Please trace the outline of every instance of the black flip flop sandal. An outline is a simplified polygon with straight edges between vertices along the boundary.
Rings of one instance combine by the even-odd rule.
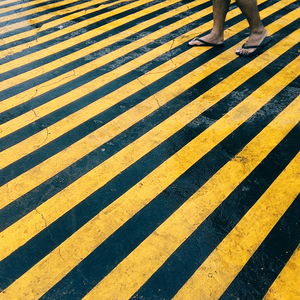
[[[200,47],[204,46],[217,47],[224,46],[224,43],[218,44],[212,43],[205,41],[198,37],[196,37],[192,40],[193,42],[193,40],[198,41],[202,43],[201,45],[191,45],[188,43],[189,46],[194,47]]]
[[[245,43],[242,47],[242,49],[256,49],[252,52],[247,54],[236,52],[237,55],[243,57],[250,57],[255,56],[261,53],[264,47],[270,42],[272,38],[269,36],[267,37],[265,37],[262,42],[258,45],[254,46],[246,46]]]

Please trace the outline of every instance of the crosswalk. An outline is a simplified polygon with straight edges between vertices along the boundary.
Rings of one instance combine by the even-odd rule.
[[[262,55],[252,58],[238,58],[234,51],[247,37],[248,25],[235,3],[231,4],[226,23],[225,46],[220,48],[190,47],[186,43],[195,36],[206,32],[212,27],[212,8],[209,0],[116,0],[100,1],[90,0],[29,1],[0,0],[0,101],[0,168],[0,230],[0,299],[246,299],[300,299],[299,281],[300,201],[299,58],[299,8],[295,0],[259,0],[260,15],[272,39]]]

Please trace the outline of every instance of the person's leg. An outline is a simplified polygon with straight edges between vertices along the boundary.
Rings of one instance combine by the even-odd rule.
[[[260,44],[264,39],[267,35],[267,32],[264,27],[262,23],[260,18],[256,0],[236,0],[237,3],[242,12],[245,16],[248,21],[250,28],[250,35],[245,45],[248,46],[256,46]],[[245,49],[241,48],[237,50],[237,53],[248,54],[254,51],[256,49]]]
[[[207,35],[200,38],[203,40],[210,43],[217,44],[222,44],[224,40],[224,24],[227,13],[229,8],[230,0],[213,0],[213,18],[214,22],[212,31]],[[189,42],[190,46],[197,45],[201,45],[202,43],[196,38]]]

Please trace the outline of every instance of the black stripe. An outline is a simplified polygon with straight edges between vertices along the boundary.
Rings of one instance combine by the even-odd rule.
[[[50,100],[72,90],[77,87],[108,72],[121,65],[159,46],[160,44],[172,39],[176,36],[184,33],[191,29],[190,25],[186,26],[173,32],[134,51],[99,68],[92,71],[77,79],[63,85],[29,101],[0,114],[0,119],[5,122],[41,105]],[[60,118],[66,117],[68,115],[94,101],[108,93],[99,92],[107,89],[107,85],[72,103],[60,109],[44,118],[38,121],[49,126],[60,119],[54,116],[59,113]],[[15,133],[6,138],[10,141],[6,148],[12,145],[13,141],[16,143],[21,140],[13,136],[19,133],[22,138],[29,137],[24,130],[32,134],[44,128],[38,129],[40,127],[36,121],[34,124],[34,128],[32,128],[32,124]],[[166,61],[166,53],[156,59],[155,64],[151,62],[127,74],[134,74],[134,77],[128,77],[134,79],[138,77],[138,72],[144,73],[147,71],[153,69],[149,65],[157,66]],[[75,62],[60,68],[63,72],[72,70],[86,62],[86,58],[83,58]],[[293,7],[289,7],[271,16],[265,20],[265,24],[272,21],[274,17],[282,16],[282,13],[287,13],[290,9],[293,10]],[[226,49],[233,45],[240,40],[240,36],[247,31],[243,31],[238,35],[228,40]],[[200,19],[198,23],[193,24],[193,28],[206,21],[212,18],[210,15]],[[188,49],[186,45],[183,45],[176,48],[176,55]],[[228,22],[228,26],[237,23],[243,17],[239,16]],[[103,49],[93,55],[97,57],[102,55],[108,51]],[[126,82],[131,81],[125,79],[129,75],[125,75],[116,80],[121,82],[121,79]],[[117,83],[115,79],[109,85],[119,87],[121,83]],[[114,48],[122,47],[123,41],[119,41]],[[133,35],[131,39],[139,38],[143,31],[137,35]],[[83,102],[78,108],[72,109],[72,106],[78,106],[78,102]],[[162,23],[158,26],[165,26],[169,24]],[[2,139],[3,148],[5,144],[5,139]],[[54,121],[51,122],[47,121],[47,117]],[[198,64],[202,62],[198,59],[197,59]],[[167,53],[167,55],[175,55],[171,53]],[[214,53],[219,54],[220,51]],[[107,90],[111,92],[111,89]],[[153,29],[152,27],[148,29]]]
[[[21,13],[29,10],[38,8],[46,5],[50,5],[61,1],[61,0],[59,1],[48,1],[40,3],[36,3],[30,6],[18,8],[13,9],[9,11],[1,13],[0,11],[0,18],[15,14]]]
[[[187,45],[181,45],[168,53],[160,56],[154,62],[150,62],[122,76],[87,95],[67,105],[44,117],[1,139],[1,150],[8,148],[35,133],[51,125],[74,112],[106,95],[122,85],[124,82],[127,83],[144,73],[163,63],[170,58],[166,55],[173,57],[187,50]],[[64,94],[110,71],[123,64],[128,62],[137,57],[157,47],[178,35],[189,30],[190,26],[185,27],[175,31],[130,53],[86,74],[83,76],[67,83],[29,101],[0,114],[0,119],[5,122],[39,106],[40,105]],[[182,67],[189,71],[195,68],[206,61],[199,58],[195,59],[190,63]],[[68,65],[67,71],[74,69],[86,61],[86,57]],[[228,40],[226,49],[241,39],[242,33]],[[171,82],[178,78],[179,72],[175,71],[168,76],[173,78]],[[103,55],[106,50],[100,50],[96,56]],[[208,16],[198,21],[207,21],[212,16]],[[59,69],[65,72],[66,65]],[[274,16],[273,14],[266,22],[271,21]],[[213,51],[216,55],[222,51]],[[143,90],[149,94],[148,88]],[[120,47],[122,44],[122,40],[118,45]],[[194,28],[198,24],[193,24]],[[239,21],[236,19],[231,22]],[[196,64],[194,65],[195,60]]]
[[[31,19],[45,15],[49,13],[57,12],[57,11],[68,8],[84,3],[91,1],[89,0],[77,0],[72,3],[68,4],[65,4],[58,7],[55,7],[44,10],[40,12],[34,13],[23,17],[19,17],[14,19],[2,22],[0,22],[0,28],[3,27],[17,23],[22,21],[31,20]]]
[[[36,3],[31,6],[13,9],[9,11],[2,13],[0,13],[0,17],[2,16],[6,16],[22,12],[30,10],[34,8],[43,7],[41,6],[49,5],[63,1],[64,0],[59,0],[55,1],[48,1],[41,3]],[[118,1],[120,0],[107,0],[107,1],[99,3],[100,4],[94,4],[88,7],[89,8],[96,8],[102,5],[107,4],[113,3]],[[86,10],[86,8],[82,8],[84,9],[77,10],[79,11]],[[76,11],[74,11],[70,13],[74,13]],[[127,4],[130,3],[128,0]],[[0,9],[2,8],[1,6]],[[126,3],[125,1],[124,3]],[[1,50],[1,46],[0,48]]]
[[[75,142],[95,130],[138,103],[150,96],[149,90],[154,94],[197,67],[206,62],[224,50],[211,49],[202,55],[189,62],[150,85],[97,116],[90,119],[62,136],[5,168],[0,172],[0,183],[3,184],[29,169]],[[78,102],[73,103],[57,111],[5,137],[1,139],[1,150],[5,149],[36,132],[48,127],[59,119],[66,116],[66,112],[69,114],[100,98],[126,83],[140,76],[140,72],[145,72],[163,62],[170,59],[173,55],[177,55],[177,50],[181,51],[186,49],[186,44],[170,51],[170,54],[165,54],[153,62],[151,62],[100,88],[93,93],[81,98]],[[195,97],[200,95],[194,92],[199,92],[199,86],[201,87],[201,91],[204,92],[244,65],[244,61],[238,59],[232,64],[228,64],[202,81],[186,91],[183,95],[188,96],[186,101],[191,101],[190,93],[194,93]],[[295,27],[291,24],[273,37],[273,44]],[[240,37],[237,35],[227,41],[227,47],[234,45]],[[293,59],[298,50],[293,47],[291,51],[291,59]]]
[[[155,31],[176,21],[180,18],[186,17],[209,6],[209,3],[205,3],[190,10],[149,27],[124,39],[109,46],[94,52],[87,56],[77,60],[55,70],[36,77],[17,85],[13,88],[9,88],[0,93],[0,99],[3,100],[19,93],[38,84],[39,84],[58,76],[85,64],[91,60],[98,58],[111,51],[111,49],[115,50],[145,36],[151,32]],[[85,47],[90,42],[94,43],[106,38],[116,31],[117,29],[113,29],[112,32],[105,33],[88,41],[61,51],[55,56],[51,56],[29,64],[23,67],[12,70],[3,75],[3,80],[29,70],[34,67],[37,67],[41,64],[47,63],[59,56],[66,55]],[[7,116],[11,116],[15,117],[16,115],[15,111],[20,109],[19,114],[24,111],[23,105],[14,108],[1,115],[2,122],[7,121]],[[142,17],[145,20],[154,17],[183,4],[178,3],[166,8]],[[291,4],[284,9],[279,10],[277,16],[281,11],[282,15],[295,8],[295,4]],[[186,26],[182,29],[187,28],[190,30],[202,24],[199,19],[198,21]],[[278,1],[278,0],[273,0],[258,6],[261,10]],[[118,27],[118,31],[127,29],[128,25],[136,21],[133,21],[119,27]],[[233,19],[235,22],[242,19],[241,15]],[[25,107],[29,105],[29,101],[25,103]],[[201,21],[204,22],[205,18]]]
[[[300,196],[298,196],[278,222],[260,246],[225,292],[220,299],[262,299],[295,250],[299,246],[300,240]]]
[[[216,77],[229,75],[229,69],[233,72],[238,68],[243,61],[236,59],[234,63],[230,63],[226,69],[222,69],[217,73],[213,74],[177,97],[143,120],[117,136],[107,143],[95,150],[31,191],[10,204],[0,211],[0,226],[1,230],[8,226],[48,199],[99,164],[113,155],[158,124],[167,118],[214,85]],[[212,120],[216,120],[233,107],[233,101],[231,95],[241,95],[235,100],[234,104],[237,104],[279,71],[281,67],[292,61],[297,55],[297,48],[295,46],[264,69],[248,80],[227,97],[217,103],[212,109],[216,109]],[[47,151],[38,150],[32,155],[20,160],[9,167],[5,168],[2,173],[2,181],[6,180],[12,174],[16,175],[15,170],[19,169],[23,170],[23,165],[32,167],[32,159],[36,164],[40,158],[46,159],[45,155],[52,149],[60,149],[60,143],[62,138],[55,141],[51,142]],[[89,129],[93,132],[95,125],[99,127],[99,123],[104,122],[100,113],[99,118],[93,119],[93,122],[87,122],[85,126],[81,126],[79,132],[78,130],[63,137],[72,144],[76,139],[81,137],[81,132],[85,132]],[[287,93],[283,90],[282,98],[292,94],[292,87],[294,83],[291,83]],[[101,150],[105,148],[105,153]]]
[[[91,71],[84,75],[76,79],[66,83],[21,105],[15,107],[0,114],[2,123],[6,122],[25,113],[66,93],[85,84],[98,77],[105,74],[122,65],[129,62],[150,51],[158,47],[179,35],[183,31],[188,31],[191,26],[186,26],[164,36],[141,47],[96,69]],[[156,60],[148,62],[136,69],[114,80],[102,87],[79,99],[49,115],[50,119],[56,121],[49,121],[53,124],[60,119],[85,106],[93,102],[121,86],[120,83],[127,82],[137,78],[146,72],[162,64],[168,60],[170,54],[172,58],[189,49],[186,45],[182,45],[170,51],[159,56]],[[54,74],[48,74],[40,76],[45,82],[50,79],[46,77],[54,77],[61,74],[83,65],[88,62],[87,56],[61,67]],[[109,49],[104,48],[100,50],[95,54],[90,56],[94,59],[109,53]],[[148,29],[157,29],[157,27],[170,25],[169,23],[177,20],[171,19],[153,26]],[[129,40],[114,43],[114,50],[124,46],[124,42],[129,44]],[[193,27],[197,27],[200,22],[211,20],[212,14],[203,18],[194,24]],[[144,32],[140,32],[130,39],[137,38],[141,38]],[[33,134],[37,129],[32,128],[28,130]],[[45,123],[45,118],[37,122]],[[59,112],[60,118],[54,116]],[[9,139],[10,141],[14,140],[12,135]],[[77,106],[81,101],[84,104]],[[175,17],[179,18],[180,16]]]
[[[279,172],[275,171],[272,158],[273,153],[277,153],[287,165],[288,161],[284,159],[284,153],[278,153],[277,149],[284,147],[286,150],[287,143],[280,145],[266,160],[265,164],[260,166],[250,175],[248,179],[239,186],[230,197],[215,210],[188,239],[185,243],[178,248],[166,262],[131,299],[148,299],[149,295],[153,295],[154,299],[171,299],[222,240],[233,228],[237,223],[258,199],[266,188],[272,183],[269,179],[264,177],[264,166],[269,174],[275,179]],[[251,296],[244,298],[237,297],[233,299],[262,299],[253,297],[255,291],[248,286],[247,291],[251,292]],[[263,183],[263,189],[261,188],[260,183]],[[284,166],[280,166],[281,172]],[[269,261],[270,257],[263,261]],[[299,201],[297,201],[297,206],[299,205]],[[253,179],[251,183],[249,179]],[[297,136],[299,137],[299,131]]]
[[[20,7],[16,5],[23,5],[25,3],[29,3],[29,1],[18,1],[10,3],[9,3],[2,5],[0,5],[0,9],[9,8],[13,6],[16,6],[16,8],[8,11],[7,13],[11,14],[12,11],[16,12],[20,12],[27,8],[28,7],[24,7],[18,8]],[[44,5],[60,2],[63,0],[58,0],[56,1],[46,1],[45,0]],[[29,6],[27,6],[31,9],[36,7],[34,3],[33,5]],[[0,16],[5,16],[5,13],[1,13]],[[38,3],[40,4],[35,4],[41,6],[39,5],[43,3]],[[1,0],[0,2],[1,4]]]
[[[15,86],[14,88],[8,88],[0,93],[0,100],[17,94],[35,85],[40,84],[85,64],[102,56],[112,51],[131,43],[136,40],[146,36],[152,32],[162,28],[162,26],[167,26],[179,20],[182,18],[197,12],[199,10],[208,7],[210,3],[205,3],[180,14],[178,14],[163,21],[155,24],[132,35],[110,45],[104,48],[102,48],[84,57],[67,64],[55,70],[28,80]],[[3,80],[23,73],[50,62],[63,56],[82,49],[89,46],[91,42],[94,43],[98,42],[112,35],[120,32],[142,22],[158,16],[184,5],[182,2],[179,2],[155,11],[127,23],[116,28],[114,28],[88,40],[76,45],[60,51],[53,55],[38,60],[21,67],[5,72],[1,77]]]
[[[227,155],[219,148],[219,153],[211,160],[202,160],[188,171],[178,180],[162,193],[118,230],[85,259],[80,263],[49,291],[42,299],[55,299],[64,293],[69,297],[76,298],[82,297],[88,292],[131,252],[168,217],[183,204],[185,200],[197,190],[199,181],[203,184],[212,174],[210,168],[215,168],[214,162]],[[234,223],[238,221],[257,198],[243,197],[244,203],[236,195],[229,199],[216,210],[207,219],[183,245],[179,248],[156,274],[150,282],[148,286],[149,293],[138,293],[137,299],[151,299],[155,298],[164,299],[171,299],[178,289],[186,280],[186,276],[192,276],[191,270],[200,265],[203,260],[227,234],[227,230],[232,227]],[[284,141],[284,145],[290,145],[289,149],[280,145],[279,148],[285,148],[288,152],[287,156],[291,159],[300,149],[296,147],[295,138],[300,138],[299,132],[294,132]],[[282,160],[278,165],[278,169],[282,169],[282,162],[289,163],[284,157],[286,153],[281,152]],[[271,169],[272,177],[274,173],[274,162],[267,164]],[[254,182],[255,191],[263,192]],[[239,196],[242,191],[238,189]],[[228,145],[231,152],[232,147]]]
[[[163,43],[167,42],[181,33],[186,32],[190,29],[190,25],[172,32],[170,34],[166,35],[159,39],[151,42],[105,65],[100,68],[93,70],[77,79],[71,81],[50,91],[23,104],[17,106],[0,114],[2,123],[7,121],[29,111],[30,109],[35,108],[53,99],[62,95],[67,92],[84,84],[112,70],[116,67],[118,67],[124,63],[127,63],[136,58],[159,46]],[[166,60],[165,56],[168,55],[175,56],[189,49],[186,45],[181,45],[173,50],[161,55],[154,61],[147,62],[147,63],[139,68],[128,73],[129,75],[132,74],[129,78],[135,78],[161,64]],[[73,67],[73,69],[86,63],[86,57],[60,68],[61,72],[65,72],[64,67],[66,67],[66,72]],[[197,27],[201,21],[205,21],[211,19],[211,14],[194,23],[192,27]],[[118,49],[125,42],[121,41],[114,44],[114,49]],[[105,54],[108,50],[102,48],[97,54],[98,57]],[[97,90],[85,97],[91,98],[99,90]],[[85,101],[86,105],[96,100],[96,97],[95,100]],[[110,83],[118,85],[115,79]],[[121,78],[126,79],[127,75],[120,77]],[[141,32],[137,37],[142,34]],[[103,94],[99,94],[101,97]],[[131,76],[135,75],[135,77]]]
[[[25,2],[21,1],[16,1],[14,2],[9,3],[1,5],[0,4],[0,9],[12,7],[10,6],[14,6],[25,3],[29,2],[31,1],[23,1]],[[2,2],[1,0],[0,3]],[[59,0],[61,1],[63,0]]]
[[[0,275],[9,274],[9,276],[1,276],[7,279],[0,288],[4,288],[17,278],[92,218],[99,212],[127,190],[186,144],[216,120],[213,108],[210,115],[209,110],[197,118],[188,125],[123,172],[117,176],[102,188],[95,192],[55,222],[34,237],[26,244],[2,261],[0,269]],[[128,235],[124,234],[132,222],[136,228],[137,220],[151,215],[150,225],[145,221],[146,229],[141,225],[141,231],[136,232],[136,237],[130,233],[132,240],[124,245],[124,251],[120,251],[119,256],[111,256],[109,260],[114,258],[116,264],[124,257],[139,243],[141,238],[145,238],[151,231],[175,210],[219,169],[237,153],[262,129],[295,97],[294,93],[288,93],[287,98],[276,97],[225,139],[184,174],[147,206],[134,218],[124,226],[98,249],[106,249],[106,245],[111,246],[110,240],[114,240]],[[285,159],[289,159],[295,150],[296,144],[288,149],[285,153]],[[236,102],[236,94],[229,99]],[[111,268],[112,264],[108,263],[106,268]],[[156,211],[163,214],[156,215]],[[187,183],[188,187],[183,189]],[[172,198],[172,202],[167,201]],[[96,281],[91,281],[92,285]]]
[[[90,13],[83,16],[76,17],[75,19],[69,20],[63,23],[58,26],[52,27],[44,30],[40,30],[35,34],[31,36],[23,38],[1,45],[0,46],[0,51],[5,50],[37,39],[45,36],[58,30],[61,28],[66,28],[70,26],[83,21],[107,12],[112,11],[117,8],[127,5],[136,1],[137,0],[131,0],[129,1],[119,2],[111,6]],[[56,14],[52,16],[52,17],[48,19],[34,24],[34,28],[41,28],[46,24],[55,20],[62,19],[73,14],[95,8],[105,5],[113,3],[120,0],[108,0],[99,4],[95,4],[79,9],[69,12],[62,14]],[[20,28],[4,33],[0,35],[0,39],[10,37],[15,35],[21,33],[32,30],[32,26],[25,26]],[[13,58],[9,55],[10,59]]]
[[[25,49],[20,52],[13,54],[4,58],[0,59],[0,65],[5,63],[30,54],[32,54],[44,48],[47,48],[57,44],[95,29],[114,21],[130,15],[152,6],[161,2],[161,0],[154,0],[144,4],[121,12],[114,15],[98,21],[76,30],[53,39],[37,45],[30,48]],[[118,33],[133,26],[138,24],[143,21],[147,20],[151,15],[155,15],[156,11],[151,13],[137,19],[130,21],[125,24],[112,29],[90,39],[83,41],[76,45],[60,51],[55,56],[51,55],[47,57],[25,65],[24,66],[10,71],[14,75],[19,74],[50,61],[55,59],[55,57],[59,58],[84,48],[88,46],[92,43],[98,42],[110,36]],[[1,80],[6,79],[11,77],[8,72],[1,74]],[[89,17],[94,14],[99,16],[99,12],[92,12]],[[86,20],[85,16],[79,18]],[[70,23],[67,24],[71,25]]]
[[[7,8],[18,5],[21,5],[25,3],[36,2],[33,0],[22,0],[24,1],[19,1],[11,2],[6,4],[0,5],[0,9]],[[63,1],[64,0],[58,0],[54,1],[49,1],[49,3],[55,3]]]

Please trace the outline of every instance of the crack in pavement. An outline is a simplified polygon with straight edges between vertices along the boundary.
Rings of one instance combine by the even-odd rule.
[[[48,226],[47,222],[43,214],[40,212],[39,211],[36,207],[35,210],[41,217],[45,224],[45,230]],[[51,240],[55,245],[56,243],[56,241],[51,231],[51,230],[48,229],[48,232]],[[60,247],[58,246],[57,248],[59,256],[60,256],[63,261],[64,259],[61,253]]]

